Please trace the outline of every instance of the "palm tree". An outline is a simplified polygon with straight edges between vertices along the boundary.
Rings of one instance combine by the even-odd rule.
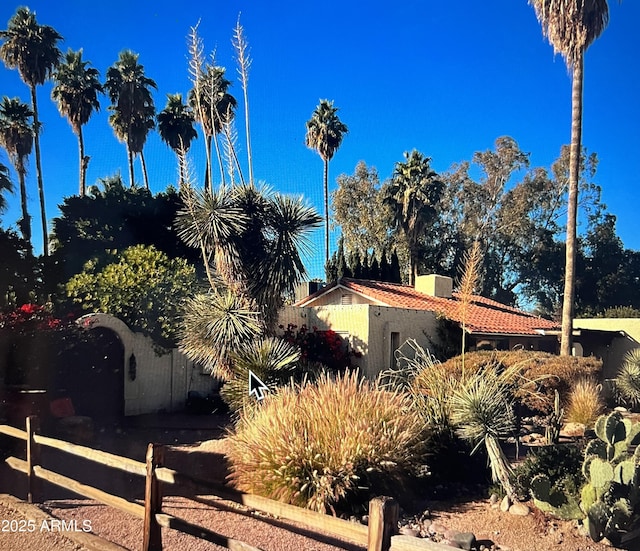
[[[9,172],[9,168],[0,162],[0,213],[6,210],[7,206],[8,206],[6,198],[4,196],[5,192],[9,193],[13,193],[14,190],[13,183],[10,178]]]
[[[180,179],[179,186],[181,189],[186,180],[186,154],[190,147],[192,140],[197,137],[197,133],[194,127],[194,117],[192,109],[184,103],[181,94],[168,94],[166,107],[157,115],[158,128],[161,139],[175,152],[178,158]]]
[[[39,25],[36,20],[35,13],[24,7],[19,7],[13,17],[9,20],[7,30],[0,32],[0,38],[5,39],[0,49],[0,56],[8,68],[17,68],[22,80],[30,87],[33,118],[33,128],[35,140],[36,165],[43,237],[43,254],[48,257],[48,239],[39,137],[40,128],[36,92],[36,86],[44,83],[57,65],[62,54],[57,45],[62,36],[50,26]]]
[[[405,238],[409,256],[409,285],[414,284],[418,269],[418,257],[421,239],[426,229],[435,216],[437,206],[442,196],[444,185],[439,176],[430,166],[431,159],[415,150],[410,153],[404,152],[405,162],[396,163],[392,179],[385,191],[384,203],[391,207],[396,227],[401,230]]]
[[[306,146],[317,151],[324,163],[323,181],[324,195],[325,233],[325,266],[329,260],[329,219],[328,164],[340,146],[344,136],[348,131],[347,126],[341,122],[337,115],[338,108],[333,106],[333,101],[321,100],[306,125],[307,130],[305,140]]]
[[[570,355],[572,347],[572,331],[574,307],[577,212],[582,130],[583,66],[586,49],[597,39],[607,26],[609,18],[608,4],[606,0],[529,0],[535,9],[536,15],[542,26],[543,33],[548,39],[555,51],[563,56],[568,68],[572,73],[572,113],[569,182],[565,269],[565,278],[562,317],[561,355]]]
[[[117,138],[126,144],[127,149],[130,185],[133,189],[135,184],[134,179],[133,161],[135,154],[141,153],[148,132],[154,125],[155,108],[150,89],[156,89],[157,85],[153,80],[145,76],[143,66],[138,63],[139,55],[127,50],[119,53],[119,59],[107,70],[105,88],[111,101],[109,121]],[[145,175],[145,184],[148,188],[148,180]]]
[[[67,117],[78,139],[79,149],[79,195],[84,196],[86,192],[86,173],[90,157],[85,157],[83,132],[82,128],[89,120],[94,111],[98,111],[101,107],[97,96],[104,91],[98,78],[99,74],[98,69],[87,67],[90,62],[82,60],[82,50],[75,52],[69,49],[53,74],[55,84],[52,90],[52,98],[56,101],[59,110],[62,115]]]
[[[22,218],[17,222],[23,237],[30,245],[31,241],[31,218],[28,212],[27,203],[27,196],[25,179],[26,175],[26,159],[32,150],[35,134],[31,120],[34,115],[28,105],[21,102],[19,98],[9,98],[5,96],[0,104],[0,143],[6,150],[14,166],[19,178],[21,200]]]
[[[232,83],[225,78],[225,68],[207,64],[201,71],[188,95],[188,102],[193,111],[195,119],[200,123],[204,134],[207,159],[207,164],[205,178],[205,188],[211,189],[212,151],[212,143],[215,144],[222,182],[225,181],[223,164],[219,145],[216,137],[223,129],[225,124],[229,123],[234,118],[237,101],[227,90]]]

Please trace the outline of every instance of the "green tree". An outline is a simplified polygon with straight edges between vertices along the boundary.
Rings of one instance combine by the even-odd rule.
[[[43,84],[51,75],[52,71],[57,65],[61,56],[58,43],[62,38],[53,27],[38,24],[34,13],[26,7],[19,7],[8,23],[7,29],[0,32],[0,38],[4,40],[0,48],[0,56],[7,67],[13,69],[18,69],[21,79],[30,88],[33,117],[33,125],[36,160],[36,166],[43,238],[43,256],[48,256],[48,240],[47,223],[39,138],[40,128],[37,100],[36,87]]]
[[[391,235],[392,217],[390,207],[383,202],[383,196],[377,170],[373,167],[369,167],[361,160],[356,166],[353,175],[340,174],[337,179],[337,188],[331,195],[335,224],[340,226],[345,247],[348,252],[359,250],[361,254],[372,251],[377,258],[385,250],[391,248]]]
[[[7,193],[13,193],[14,190],[13,183],[10,178],[9,172],[9,168],[0,162],[0,213],[6,210],[8,204],[4,194]]]
[[[186,155],[191,145],[192,140],[197,137],[197,133],[194,127],[194,117],[192,109],[183,102],[181,94],[168,94],[166,107],[157,115],[158,129],[161,138],[176,154],[178,158],[179,170],[179,185],[181,188],[186,180]]]
[[[28,212],[27,203],[26,178],[26,159],[32,150],[34,139],[34,132],[31,120],[33,113],[29,107],[17,98],[11,99],[5,96],[0,105],[0,144],[5,148],[18,175],[20,191],[22,217],[18,222],[18,226],[25,241],[31,245],[31,218]]]
[[[86,195],[86,173],[90,157],[85,156],[84,139],[82,128],[89,120],[94,111],[98,111],[100,107],[98,95],[103,93],[103,88],[99,80],[99,73],[97,69],[88,66],[90,62],[82,60],[82,49],[76,52],[68,50],[63,60],[52,74],[55,84],[52,90],[52,98],[56,101],[60,113],[68,119],[78,139],[79,153],[79,195]]]
[[[444,184],[437,173],[430,167],[431,159],[415,150],[410,153],[405,152],[405,162],[396,163],[392,179],[384,191],[385,195],[384,202],[391,207],[395,227],[405,241],[409,256],[409,284],[413,285],[418,272],[419,252],[420,239],[424,236],[427,229],[436,217],[437,207],[444,189]]]
[[[109,121],[117,138],[125,144],[127,149],[129,173],[129,182],[131,187],[135,186],[133,164],[134,156],[142,151],[148,133],[155,125],[155,109],[151,89],[157,89],[156,83],[145,75],[144,68],[138,61],[139,56],[128,49],[120,53],[117,61],[107,71],[104,87],[111,101]],[[143,163],[145,187],[149,188],[146,168]]]
[[[579,0],[529,0],[535,9],[536,15],[542,26],[543,33],[548,39],[555,51],[563,56],[568,68],[572,74],[572,108],[569,192],[567,219],[565,278],[562,317],[561,355],[571,355],[572,339],[576,274],[575,270],[577,229],[578,188],[579,181],[582,133],[583,66],[585,50],[597,39],[607,26],[609,18],[608,4],[606,0],[593,0],[586,2]]]
[[[182,259],[173,259],[151,246],[137,245],[111,256],[108,263],[93,261],[87,262],[82,272],[72,277],[66,285],[66,291],[69,298],[85,310],[108,313],[122,319],[132,330],[138,330],[151,337],[160,345],[166,347],[175,346],[177,329],[183,301],[192,294],[196,282],[195,269]]]
[[[337,114],[338,108],[334,107],[332,101],[321,100],[306,125],[306,130],[305,142],[307,147],[316,151],[320,156],[324,164],[323,177],[325,230],[325,265],[329,260],[329,205],[328,172],[329,162],[339,148],[345,135],[348,131],[347,127],[339,118]]]
[[[33,301],[33,296],[40,296],[41,284],[41,272],[38,264],[31,252],[31,247],[29,243],[12,231],[0,228],[0,257],[2,261],[0,265],[0,309],[25,304]]]
[[[205,139],[207,164],[205,176],[205,187],[210,188],[212,179],[212,145],[215,145],[222,182],[225,182],[224,169],[221,152],[217,137],[223,130],[224,125],[229,123],[234,119],[237,100],[228,92],[231,82],[225,78],[225,68],[206,64],[199,67],[193,88],[189,91],[188,102],[193,110],[195,119],[200,123]]]
[[[86,196],[67,196],[59,206],[61,216],[54,218],[52,237],[54,248],[52,256],[56,271],[48,275],[52,284],[63,284],[76,274],[80,273],[87,261],[96,260],[103,263],[105,255],[122,251],[137,244],[152,246],[172,258],[181,258],[200,268],[201,264],[199,255],[179,239],[173,225],[177,212],[184,206],[176,190],[172,189],[154,195],[144,188],[127,188],[119,175],[98,181],[98,185],[90,186]]]

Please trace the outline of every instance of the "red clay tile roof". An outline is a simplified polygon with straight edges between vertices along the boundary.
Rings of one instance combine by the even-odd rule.
[[[339,286],[364,296],[381,305],[400,308],[434,311],[451,320],[461,323],[462,318],[460,296],[454,292],[451,298],[436,297],[417,291],[412,287],[394,283],[344,278],[337,284],[329,285],[295,304],[297,306],[312,306],[314,300]],[[559,330],[559,325],[554,322],[480,296],[474,295],[468,308],[466,329],[471,333],[515,335],[540,335],[540,330]]]

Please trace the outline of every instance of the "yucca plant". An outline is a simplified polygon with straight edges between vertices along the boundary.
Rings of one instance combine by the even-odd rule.
[[[512,435],[515,425],[515,416],[513,410],[513,375],[507,371],[500,373],[494,369],[489,368],[474,373],[455,389],[450,399],[451,420],[457,427],[457,432],[460,437],[474,445],[474,451],[484,443],[489,457],[493,481],[500,484],[510,498],[516,502],[518,496],[512,484],[513,470],[500,445],[500,439]]]
[[[250,371],[269,387],[272,392],[284,384],[293,376],[299,365],[301,353],[299,348],[277,337],[271,337],[252,341],[236,351],[231,352],[230,357],[234,376],[223,386],[221,393],[222,398],[234,411],[238,411],[249,401],[255,401],[254,397],[249,396],[248,391],[249,373]]]
[[[615,380],[616,388],[624,400],[633,407],[640,407],[640,348],[635,348],[626,354],[620,370]]]
[[[201,293],[186,301],[183,317],[183,326],[180,342],[180,350],[193,360],[200,363],[213,375],[224,380],[232,378],[234,374],[231,368],[231,354],[238,351],[259,337],[264,329],[259,314],[254,306],[242,296],[227,289],[214,288],[208,293]]]
[[[241,490],[323,512],[331,511],[381,478],[394,480],[400,478],[420,460],[422,425],[407,394],[379,389],[359,376],[357,371],[332,378],[325,374],[316,381],[282,387],[265,397],[260,407],[253,409],[250,415],[242,415],[229,437],[232,469],[230,479]]]
[[[601,393],[601,385],[592,379],[586,378],[578,380],[570,391],[567,404],[565,418],[566,422],[579,423],[585,425],[585,427],[592,427],[597,419],[604,411],[604,405]]]

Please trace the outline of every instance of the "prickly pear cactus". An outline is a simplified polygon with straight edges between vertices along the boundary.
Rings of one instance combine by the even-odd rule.
[[[576,499],[572,496],[559,491],[553,488],[549,477],[545,474],[537,474],[531,481],[530,490],[536,507],[542,511],[549,513],[559,518],[567,520],[582,519],[584,515]]]
[[[595,425],[597,439],[590,442],[585,449],[585,458],[582,469],[587,481],[581,492],[580,508],[586,516],[585,521],[591,537],[596,542],[606,537],[615,545],[625,533],[637,527],[640,510],[640,452],[638,446],[632,454],[632,448],[640,443],[640,425],[622,417],[620,413],[613,412],[598,419]]]

